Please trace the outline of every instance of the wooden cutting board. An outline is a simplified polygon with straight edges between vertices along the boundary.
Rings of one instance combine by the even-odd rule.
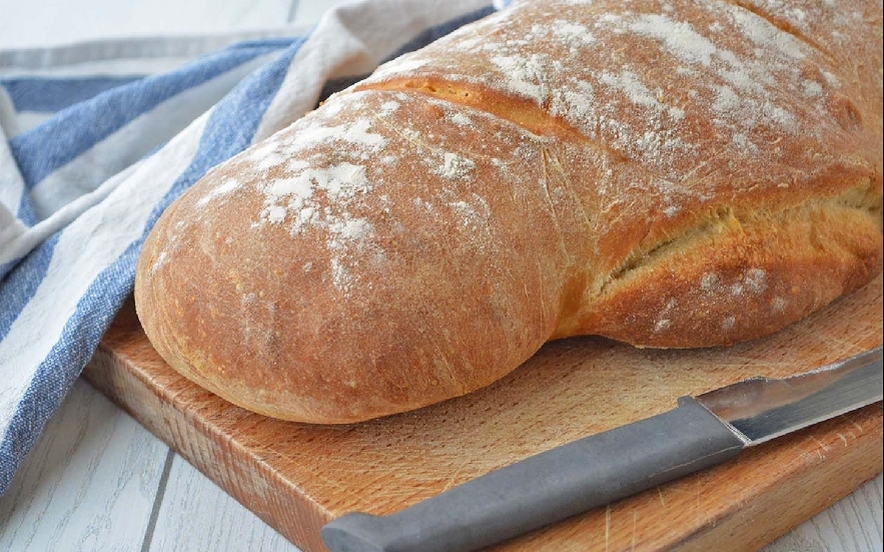
[[[679,395],[696,394],[754,375],[782,377],[882,344],[882,278],[809,318],[769,338],[729,348],[682,351],[639,350],[598,338],[577,338],[551,343],[509,377],[479,392],[414,412],[356,425],[322,427],[278,421],[244,411],[188,382],[169,368],[150,345],[137,320],[131,300],[120,313],[85,373],[87,379],[214,481],[306,552],[323,552],[318,529],[332,518],[352,510],[381,514],[396,511],[457,484],[551,447],[673,408]],[[882,470],[882,407],[879,403],[748,451],[729,464],[674,482],[498,546],[495,551],[545,551],[756,550],[848,494]]]

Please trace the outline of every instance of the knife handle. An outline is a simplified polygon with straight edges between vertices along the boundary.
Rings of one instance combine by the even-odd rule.
[[[682,397],[676,409],[634,423],[568,443],[481,476],[391,515],[377,516],[358,512],[344,515],[322,527],[321,536],[331,552],[466,552],[488,546],[723,462],[737,455],[745,443],[723,422],[691,397]]]

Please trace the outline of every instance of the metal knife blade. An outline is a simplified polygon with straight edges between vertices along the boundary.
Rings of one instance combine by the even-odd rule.
[[[320,535],[331,552],[466,552],[488,546],[732,459],[748,446],[752,446],[882,400],[882,347],[877,348],[803,374],[782,379],[752,378],[695,397],[681,397],[677,408],[650,418],[571,442],[489,473],[391,515],[379,516],[356,512],[343,515],[324,526]]]
[[[697,396],[696,400],[729,425],[744,438],[747,446],[753,446],[861,407],[882,400],[882,349],[880,347],[841,361],[801,374],[781,379],[767,378],[752,378]]]

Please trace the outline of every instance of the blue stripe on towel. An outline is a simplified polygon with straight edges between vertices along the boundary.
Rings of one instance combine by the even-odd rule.
[[[144,75],[114,76],[50,78],[31,77],[7,79],[0,79],[0,86],[5,87],[16,111],[21,112],[29,111],[38,112],[56,112],[75,104],[86,101],[103,92],[142,79]]]
[[[195,86],[199,85],[259,56],[277,49],[276,41],[272,41],[270,46],[257,46],[246,48],[228,48],[216,54],[206,56],[182,69],[165,74],[153,76],[109,90],[87,101],[63,110],[50,120],[30,131],[10,139],[10,149],[18,164],[28,190],[54,171],[63,166],[134,119],[149,111],[162,102]]]
[[[5,338],[14,322],[33,296],[39,285],[47,273],[59,235],[56,234],[44,242],[36,249],[18,263],[6,276],[0,289],[0,342]]]

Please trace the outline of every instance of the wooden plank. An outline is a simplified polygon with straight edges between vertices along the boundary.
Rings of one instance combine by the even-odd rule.
[[[148,551],[153,552],[175,552],[188,550],[238,552],[299,552],[298,548],[245,508],[180,457],[176,455],[173,460],[168,483]],[[183,515],[195,512],[199,515]]]
[[[79,381],[50,421],[31,453],[20,466],[8,490],[0,499],[0,550],[16,551],[33,550],[89,550],[104,551],[139,550],[148,524],[168,448],[134,420],[85,383]]]
[[[89,379],[234,497],[307,552],[323,551],[317,532],[326,521],[351,509],[383,514],[395,511],[461,482],[553,446],[672,408],[679,395],[699,393],[752,375],[783,376],[882,344],[882,284],[880,279],[808,319],[766,339],[729,348],[682,351],[638,350],[598,338],[578,338],[551,343],[515,373],[485,390],[423,410],[356,425],[326,427],[275,421],[237,408],[181,378],[161,360],[143,334],[130,303],[121,313],[86,373]],[[670,484],[509,543],[496,550],[699,550],[726,544],[729,550],[756,550],[833,503],[882,471],[882,412],[881,403],[749,451],[730,464]]]
[[[270,27],[275,28],[283,26],[290,14],[292,0],[261,0],[229,2],[219,2],[212,0],[191,0],[187,2],[176,0],[154,0],[149,2],[110,0],[45,0],[39,3],[16,0],[0,0],[0,48],[17,48],[55,45],[99,38],[169,35],[198,33],[203,34]]]
[[[856,491],[830,508],[818,514],[789,533],[778,539],[765,548],[764,552],[828,551],[845,552],[881,552],[884,547],[882,540],[882,516],[884,488],[884,477],[879,474],[876,478],[862,486]]]

